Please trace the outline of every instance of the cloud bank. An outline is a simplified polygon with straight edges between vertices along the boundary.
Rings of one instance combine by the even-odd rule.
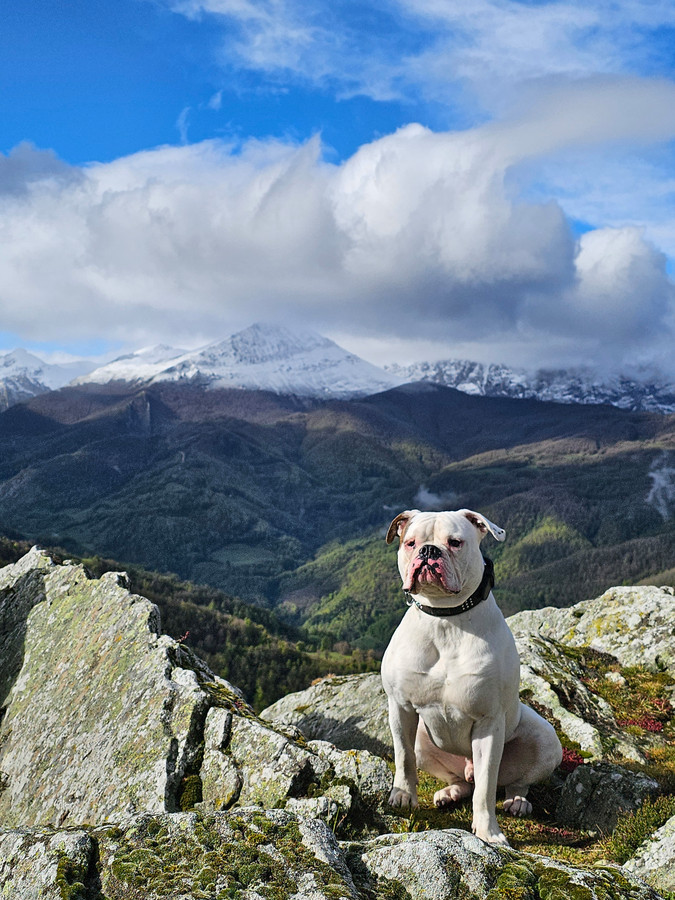
[[[675,307],[664,256],[635,225],[598,228],[576,237],[561,206],[553,199],[534,197],[537,167],[560,152],[609,143],[662,141],[675,137],[675,84],[629,78],[617,80],[587,80],[550,94],[519,117],[463,131],[436,133],[414,124],[366,145],[338,166],[325,161],[318,137],[300,146],[277,141],[250,141],[241,147],[215,141],[143,152],[108,163],[73,169],[46,153],[24,145],[0,160],[0,312],[5,328],[35,342],[106,337],[127,345],[162,341],[184,345],[210,341],[261,318],[294,319],[353,343],[367,338],[382,360],[393,357],[388,348],[416,340],[418,351],[452,357],[465,348],[483,348],[478,357],[526,365],[596,363],[613,366],[671,356]]]

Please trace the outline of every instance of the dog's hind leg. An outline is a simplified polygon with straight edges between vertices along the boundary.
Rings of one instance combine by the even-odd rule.
[[[500,766],[498,784],[505,786],[504,810],[515,816],[525,816],[531,814],[532,806],[527,797],[530,786],[548,777],[560,762],[562,757],[562,749],[554,729],[549,723],[528,707],[521,703],[521,720],[514,736],[505,746]]]

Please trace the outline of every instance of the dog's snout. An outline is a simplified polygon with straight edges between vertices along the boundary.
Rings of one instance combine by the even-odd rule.
[[[425,560],[429,559],[433,560],[441,558],[441,552],[439,548],[431,544],[425,544],[419,549],[418,554],[420,558]]]

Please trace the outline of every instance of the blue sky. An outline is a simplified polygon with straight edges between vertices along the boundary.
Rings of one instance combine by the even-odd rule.
[[[672,275],[675,256],[675,4],[661,0],[518,2],[514,0],[314,0],[32,0],[7,0],[0,22],[0,347],[25,346],[45,352],[112,353],[158,342],[194,347],[264,318],[307,324],[376,362],[463,356],[528,365],[660,366],[670,370],[675,311]]]

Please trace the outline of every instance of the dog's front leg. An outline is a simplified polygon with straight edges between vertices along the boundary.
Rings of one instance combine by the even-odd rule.
[[[416,711],[411,707],[402,707],[390,696],[389,701],[389,720],[394,746],[395,772],[394,783],[389,799],[389,805],[399,807],[418,807],[417,793],[417,769],[415,751],[415,739],[419,717]]]
[[[474,770],[473,818],[472,829],[476,836],[485,841],[508,846],[508,842],[499,827],[496,817],[496,794],[499,768],[504,748],[505,730],[505,719],[503,715],[482,717],[474,725],[472,731],[472,747]]]

